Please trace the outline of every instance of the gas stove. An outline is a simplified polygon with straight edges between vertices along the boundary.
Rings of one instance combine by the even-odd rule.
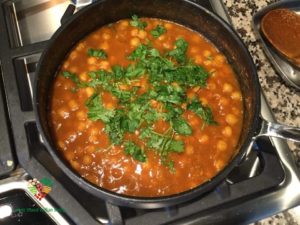
[[[249,150],[247,158],[237,166],[223,182],[215,190],[186,203],[166,208],[154,209],[136,209],[114,205],[93,196],[83,190],[65,175],[56,165],[44,146],[37,129],[32,104],[32,88],[37,63],[51,36],[60,25],[60,21],[70,2],[65,0],[28,0],[24,1],[12,0],[0,0],[0,75],[0,126],[1,130],[0,147],[0,224],[82,224],[86,225],[99,224],[109,224],[113,225],[126,224],[130,225],[181,224],[247,224],[300,204],[300,179],[288,146],[284,141],[274,138],[259,138]],[[224,6],[221,0],[195,0],[193,1],[216,13],[225,20],[230,23]],[[275,121],[263,95],[261,95],[261,116],[270,121]],[[32,190],[32,186],[44,181],[48,182],[48,190],[44,196],[39,196],[37,192]]]

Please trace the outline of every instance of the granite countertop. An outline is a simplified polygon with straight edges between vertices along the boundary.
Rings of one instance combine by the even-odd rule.
[[[263,52],[261,44],[255,35],[252,26],[252,18],[254,14],[262,8],[277,1],[278,0],[242,0],[238,1],[230,0],[223,0],[228,10],[229,15],[235,28],[247,46],[251,54],[256,65],[261,86],[263,91],[276,119],[280,123],[300,127],[300,91],[286,85],[282,79],[273,68]],[[295,208],[255,223],[256,224],[276,224],[285,225],[283,224],[293,225],[300,224],[300,207]],[[300,173],[300,144],[296,144],[292,142],[288,142],[294,157]]]

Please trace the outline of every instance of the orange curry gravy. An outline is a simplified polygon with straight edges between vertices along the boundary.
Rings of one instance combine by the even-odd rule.
[[[74,169],[83,177],[96,185],[121,194],[146,197],[155,196],[165,196],[189,190],[212,178],[229,163],[236,150],[236,146],[240,135],[243,115],[243,105],[239,85],[231,68],[224,56],[207,40],[198,33],[177,24],[167,21],[149,18],[142,18],[141,21],[146,21],[148,26],[144,29],[140,29],[131,25],[129,20],[123,20],[103,27],[90,34],[76,45],[63,63],[53,85],[50,103],[49,119],[53,135],[55,139],[59,150]],[[146,162],[141,162],[124,153],[124,145],[112,145],[109,137],[105,131],[105,124],[101,120],[93,121],[88,118],[88,109],[85,104],[88,98],[92,96],[96,90],[91,87],[81,87],[76,90],[76,84],[70,79],[62,76],[63,70],[75,74],[83,83],[91,80],[88,72],[102,69],[110,72],[113,65],[127,66],[132,62],[128,60],[128,56],[142,43],[146,44],[151,42],[153,47],[159,50],[162,54],[175,48],[174,43],[179,38],[183,38],[188,44],[187,55],[195,64],[200,65],[210,73],[206,87],[197,86],[186,90],[187,98],[195,98],[211,108],[214,119],[219,124],[215,125],[205,125],[202,119],[183,105],[184,112],[182,116],[188,123],[192,129],[192,135],[180,135],[175,133],[174,138],[183,141],[185,150],[181,153],[170,153],[169,158],[173,160],[175,171],[171,171],[168,167],[162,164],[157,152],[147,148],[145,144],[139,137],[139,131],[125,134],[124,139],[133,141],[142,146],[147,157]],[[102,91],[101,94],[103,106],[108,109],[116,109],[118,105],[118,98],[108,91]],[[169,123],[160,119],[154,123],[153,128],[155,132],[163,134],[170,127]],[[140,88],[137,94],[146,92],[151,86],[146,74],[137,79]],[[90,57],[86,52],[91,48],[104,50],[108,58]],[[165,33],[154,39],[150,32],[159,24],[166,29]],[[154,108],[161,103],[152,98],[151,103]],[[121,88],[130,90],[130,85]]]

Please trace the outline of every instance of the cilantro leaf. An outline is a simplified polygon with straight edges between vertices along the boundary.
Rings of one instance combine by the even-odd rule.
[[[180,64],[184,64],[186,61],[186,52],[188,47],[188,43],[182,38],[180,38],[176,40],[175,44],[176,48],[167,53],[167,56],[169,56],[173,58]]]
[[[150,31],[151,35],[155,38],[157,38],[166,32],[166,31],[165,27],[161,25],[157,25],[156,28],[155,28]]]
[[[191,102],[187,105],[187,109],[192,111],[200,117],[201,117],[206,124],[211,125],[217,125],[218,123],[214,120],[213,115],[211,109],[207,106],[202,105],[202,103],[200,101],[193,99],[192,102]]]
[[[131,155],[134,159],[139,161],[142,162],[146,162],[147,157],[146,156],[145,152],[138,146],[133,142],[131,141],[127,141],[124,143],[125,151],[126,155]]]
[[[132,65],[132,64],[127,67],[126,72],[124,76],[128,79],[134,79],[145,73],[145,68],[139,64],[137,65]]]
[[[117,145],[122,143],[125,131],[122,128],[122,123],[124,112],[123,110],[119,109],[115,111],[115,113],[114,117],[110,118],[110,119],[105,125],[105,131],[109,136],[110,139],[112,143],[117,144]]]
[[[93,121],[100,120],[105,123],[109,122],[112,117],[114,117],[115,113],[113,110],[106,109],[102,104],[102,102],[100,96],[97,94],[95,94],[91,96],[86,103],[87,109],[88,107],[88,111],[87,115],[89,119]]]
[[[145,29],[147,27],[147,23],[145,21],[141,21],[137,15],[133,15],[132,18],[131,22],[130,20],[130,25],[134,27],[136,27],[140,29]]]
[[[128,59],[133,61],[136,60],[140,59],[141,60],[145,60],[146,56],[148,53],[148,46],[144,44],[140,44],[128,57]]]
[[[63,71],[62,76],[69,79],[74,82],[77,86],[78,87],[83,87],[84,85],[85,84],[81,82],[77,75],[68,71]]]
[[[176,118],[172,120],[171,119],[171,123],[173,128],[177,133],[185,135],[191,135],[192,133],[192,129],[190,125],[182,118]]]
[[[183,141],[179,140],[172,140],[169,146],[169,149],[174,152],[181,153],[184,151],[184,145]]]
[[[88,56],[93,57],[104,59],[107,59],[107,53],[102,49],[95,49],[90,48],[87,52]]]
[[[182,104],[185,99],[185,93],[183,89],[181,87],[169,85],[156,85],[155,88],[158,94],[157,100],[163,102],[167,102],[177,104]]]

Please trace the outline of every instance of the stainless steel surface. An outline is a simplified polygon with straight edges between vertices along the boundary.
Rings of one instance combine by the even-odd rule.
[[[262,128],[258,136],[267,136],[280,138],[290,140],[297,142],[300,142],[300,128],[290,126],[279,124],[273,122],[269,122],[264,120],[262,120]]]
[[[36,200],[38,199],[29,191],[28,186],[28,181],[30,178],[28,174],[22,169],[21,168],[14,171],[11,175],[11,177],[4,179],[0,180],[0,194],[4,194],[7,192],[15,190],[21,190],[25,192],[39,207],[46,209],[52,209],[55,207],[48,201],[47,196],[40,200]],[[47,211],[47,215],[57,224],[62,225],[69,225],[69,224],[62,215],[58,212],[54,210],[52,211]]]
[[[19,43],[21,46],[43,41],[49,39],[52,35],[60,26],[60,20],[67,7],[72,1],[66,0],[16,0],[11,2],[10,6],[12,10],[15,14],[15,23],[17,27],[18,38]]]
[[[257,36],[260,40],[262,44],[264,50],[267,56],[274,67],[281,76],[286,82],[288,84],[300,90],[300,68],[296,66],[289,62],[276,52],[273,48],[267,41],[261,33],[260,28],[260,22],[263,16],[269,11],[273,9],[280,8],[288,8],[294,11],[298,14],[300,14],[300,0],[287,0],[285,1],[280,1],[266,7],[254,15],[253,20],[253,27],[255,32]]]

